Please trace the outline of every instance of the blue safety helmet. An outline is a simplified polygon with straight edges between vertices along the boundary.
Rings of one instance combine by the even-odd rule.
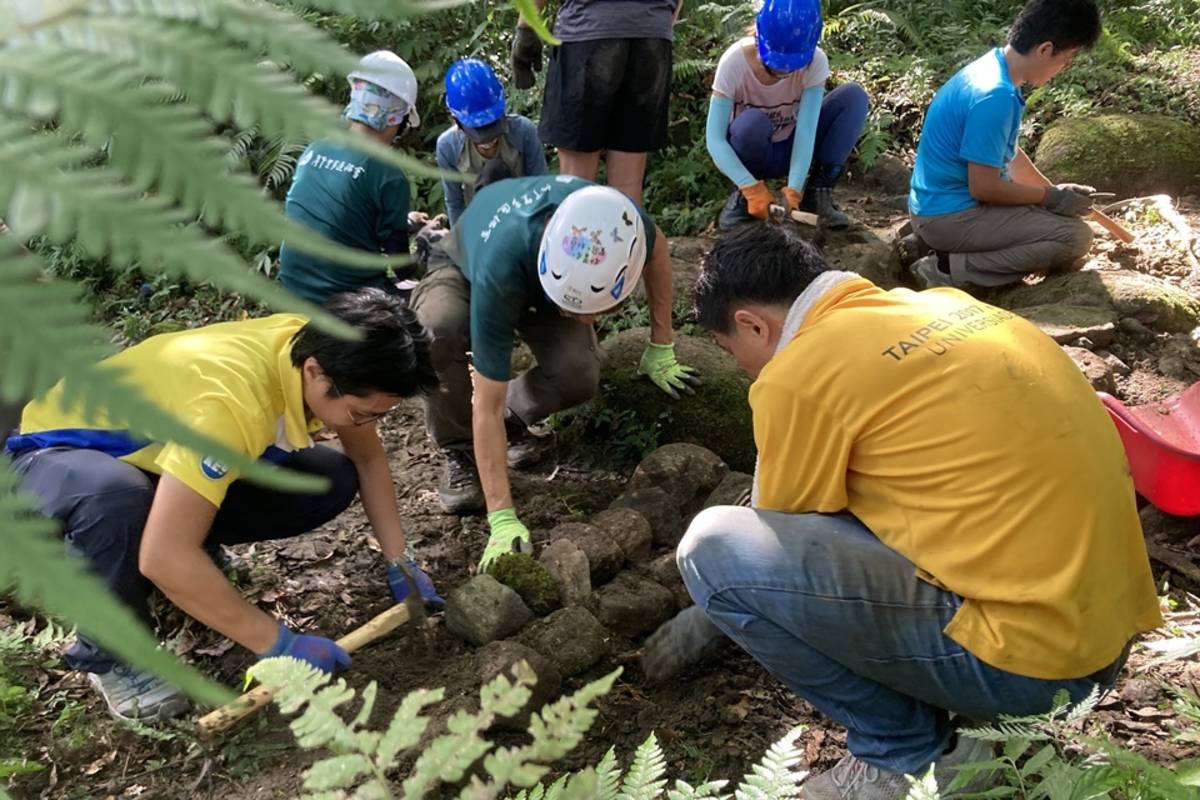
[[[762,62],[769,69],[776,72],[794,72],[805,68],[811,63],[823,28],[820,0],[766,0],[756,16],[757,47]]]
[[[502,119],[505,113],[505,97],[503,87],[491,67],[477,59],[461,59],[452,64],[445,77],[446,103],[451,113],[464,128],[483,128]]]

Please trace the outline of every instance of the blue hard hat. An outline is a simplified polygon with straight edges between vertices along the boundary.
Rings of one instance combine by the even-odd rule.
[[[820,0],[766,0],[756,16],[756,38],[759,55],[765,66],[774,71],[783,72],[793,72],[807,67],[812,61],[823,27]]]
[[[504,89],[491,67],[477,59],[461,59],[452,64],[445,77],[446,103],[451,113],[461,125],[467,128],[482,128],[503,118],[505,113],[505,100]]]

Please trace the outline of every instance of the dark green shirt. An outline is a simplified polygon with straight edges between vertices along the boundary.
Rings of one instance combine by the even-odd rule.
[[[546,220],[569,194],[592,184],[585,180],[568,176],[543,175],[508,179],[494,183],[480,190],[454,226],[446,251],[463,273],[470,286],[470,336],[473,365],[480,374],[491,380],[506,381],[511,377],[510,362],[518,323],[526,310],[554,308],[542,289],[537,273],[537,257]],[[655,224],[639,206],[639,211],[647,231],[647,262],[651,256],[655,242]]]
[[[408,214],[410,206],[409,181],[402,171],[351,148],[325,141],[315,141],[300,156],[292,185],[286,199],[285,212],[288,217],[340,244],[374,253],[408,254]],[[384,286],[387,281],[386,273],[360,269],[310,255],[291,248],[284,242],[280,255],[280,280],[286,287],[301,297],[322,304],[330,295],[371,285]]]

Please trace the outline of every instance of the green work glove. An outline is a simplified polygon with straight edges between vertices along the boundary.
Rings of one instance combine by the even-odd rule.
[[[674,399],[680,399],[679,389],[689,394],[694,394],[694,387],[701,385],[701,380],[694,368],[681,364],[676,358],[673,344],[661,344],[649,343],[641,358],[638,368],[638,374],[647,376],[657,386]]]
[[[491,533],[479,565],[479,572],[484,573],[488,571],[499,556],[509,553],[520,552],[532,554],[533,548],[528,528],[516,517],[515,509],[511,507],[488,513],[487,518]]]

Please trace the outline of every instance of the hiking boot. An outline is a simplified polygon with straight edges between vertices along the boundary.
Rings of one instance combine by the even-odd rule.
[[[930,254],[913,263],[910,268],[912,279],[921,290],[939,287],[950,287],[954,285],[950,274],[939,266],[939,254]]]
[[[801,797],[805,800],[905,800],[912,786],[905,775],[878,768],[848,754],[829,770],[804,780]]]
[[[172,685],[153,675],[118,663],[107,673],[88,673],[88,680],[104,700],[112,717],[126,721],[161,722],[183,715],[191,707],[188,699]]]
[[[818,215],[821,226],[833,230],[843,230],[851,226],[852,220],[835,205],[833,198],[833,189],[840,179],[845,169],[842,165],[819,163],[812,166],[801,203],[801,210]]]
[[[539,436],[530,431],[528,427],[518,418],[509,412],[505,419],[505,425],[507,437],[507,463],[510,469],[522,469],[532,466],[542,459],[546,452],[553,443],[553,435]]]
[[[438,489],[439,498],[446,513],[460,515],[465,515],[481,510],[484,506],[484,495],[472,455],[467,451],[458,449],[444,448],[441,452],[445,465],[443,477]]]
[[[729,231],[743,224],[755,221],[754,217],[749,213],[748,204],[741,191],[735,189],[720,212],[718,219],[718,228],[723,231]]]
[[[935,251],[915,233],[909,233],[899,238],[894,244],[901,266],[906,268]]]

